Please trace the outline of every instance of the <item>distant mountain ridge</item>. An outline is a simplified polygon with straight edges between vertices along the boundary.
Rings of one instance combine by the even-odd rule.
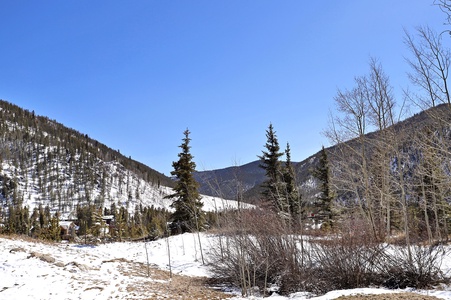
[[[236,200],[240,199],[246,202],[255,203],[259,203],[260,189],[261,184],[266,180],[265,170],[260,167],[260,159],[240,166],[234,166],[221,169],[205,171],[199,171],[194,174],[195,179],[199,182],[200,186],[199,190],[202,194]],[[315,193],[314,179],[310,175],[310,170],[315,167],[318,161],[319,152],[300,162],[292,162],[298,179],[297,181],[303,189],[304,194],[309,195]]]
[[[240,166],[237,166],[216,170],[205,171],[197,172],[195,176],[200,184],[200,190],[205,194],[214,196],[218,196],[222,195],[228,199],[236,199],[240,192],[245,200],[253,203],[257,202],[261,191],[260,186],[265,180],[265,174],[263,169],[259,167],[261,161],[257,160]],[[417,131],[426,126],[433,126],[433,123],[437,117],[451,125],[451,109],[445,104],[443,104],[418,113],[410,117],[393,125],[396,132],[403,132],[404,142],[408,143],[410,137]],[[318,191],[316,185],[316,179],[311,175],[311,171],[316,167],[319,161],[320,149],[317,152],[300,162],[293,162],[298,185],[302,193],[305,198],[313,198]],[[376,131],[367,133],[366,137],[370,139],[377,139],[380,133]],[[337,144],[327,148],[327,152],[332,153],[337,150]],[[345,143],[355,143],[357,140],[350,140]]]
[[[236,199],[239,197],[239,193],[244,193],[265,181],[265,170],[259,167],[261,161],[255,161],[250,163],[239,166],[234,166],[216,170],[208,171],[201,171],[194,174],[195,179],[200,183],[199,191],[203,194],[230,199]]]

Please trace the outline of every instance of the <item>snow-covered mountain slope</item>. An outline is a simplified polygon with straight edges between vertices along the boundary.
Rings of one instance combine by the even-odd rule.
[[[86,180],[83,185],[83,179],[76,176],[64,162],[56,161],[46,162],[51,164],[49,176],[53,181],[44,183],[46,188],[41,189],[42,182],[47,179],[43,176],[35,174],[35,168],[30,168],[23,170],[7,162],[2,164],[2,180],[6,186],[9,182],[13,186],[13,190],[9,195],[14,197],[1,197],[4,205],[12,204],[15,196],[24,205],[32,208],[41,205],[49,205],[52,212],[59,211],[61,215],[67,215],[74,211],[76,205],[84,205],[89,203],[108,208],[113,205],[125,207],[133,211],[137,205],[171,210],[172,199],[164,199],[173,192],[171,188],[146,181],[116,162],[104,162],[97,158],[95,165],[103,172],[99,175],[94,168],[94,181]],[[202,195],[203,209],[207,211],[218,211],[237,208],[238,203],[232,200],[228,200]],[[19,178],[14,174],[26,174]]]
[[[87,136],[45,117],[41,117],[7,102],[0,100],[0,221],[3,212],[11,205],[18,207],[28,206],[30,212],[40,205],[49,207],[52,213],[59,212],[63,218],[73,213],[77,205],[94,205],[98,208],[123,207],[132,212],[137,206],[169,209],[172,200],[164,198],[171,192],[172,180],[145,165],[124,156],[118,151],[114,150]],[[205,202],[204,209],[208,211],[237,207],[235,202],[205,196],[203,200]]]

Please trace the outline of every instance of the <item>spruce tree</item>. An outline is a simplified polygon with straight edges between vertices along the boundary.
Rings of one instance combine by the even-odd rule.
[[[319,157],[319,162],[316,168],[312,171],[312,175],[319,181],[319,195],[316,197],[319,201],[318,205],[319,209],[319,213],[325,216],[330,223],[332,216],[332,201],[334,196],[330,188],[330,180],[329,163],[327,153],[323,146]]]
[[[171,217],[172,221],[173,229],[183,231],[181,232],[191,231],[189,232],[202,230],[205,221],[204,214],[202,210],[203,203],[200,201],[201,197],[198,191],[199,185],[192,174],[195,172],[196,165],[190,152],[190,148],[189,144],[191,140],[189,137],[190,132],[188,129],[184,131],[183,143],[179,147],[183,150],[178,154],[179,160],[173,163],[172,165],[174,169],[170,174],[176,177],[176,182],[173,189],[174,193],[165,197],[168,198],[175,199],[171,206],[175,210]]]
[[[284,174],[285,192],[287,199],[290,214],[293,220],[297,219],[301,212],[301,198],[300,194],[296,185],[296,178],[294,169],[291,160],[291,152],[290,147],[288,142],[287,146],[285,151],[286,159],[284,170]]]
[[[267,141],[265,145],[266,151],[262,151],[262,155],[258,156],[261,161],[260,167],[265,170],[267,179],[262,185],[263,189],[262,194],[265,200],[271,203],[276,212],[287,217],[289,216],[289,205],[286,200],[284,193],[283,180],[283,175],[281,163],[279,159],[283,154],[280,149],[277,136],[271,123],[266,131]]]

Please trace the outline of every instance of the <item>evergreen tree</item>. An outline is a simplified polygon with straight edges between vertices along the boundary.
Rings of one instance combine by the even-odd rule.
[[[330,180],[329,163],[327,153],[323,146],[320,153],[319,162],[316,168],[312,171],[312,175],[319,181],[319,189],[320,193],[317,197],[318,201],[319,213],[325,215],[329,222],[332,218],[332,203],[334,196],[330,188]]]
[[[125,208],[124,207],[120,207],[116,212],[115,210],[115,223],[113,235],[118,238],[121,242],[122,241],[122,237],[124,237],[125,230],[127,225],[128,214]]]
[[[32,237],[38,237],[39,235],[40,228],[39,215],[40,217],[39,211],[37,207],[36,206],[33,210],[33,212],[30,218],[31,229],[31,233]]]
[[[174,193],[165,197],[168,198],[175,199],[171,206],[175,210],[172,216],[172,224],[174,229],[178,229],[183,232],[196,230],[198,231],[203,228],[205,220],[202,210],[203,203],[200,201],[201,197],[198,191],[199,184],[194,178],[193,174],[195,170],[196,165],[190,152],[190,148],[189,144],[191,140],[189,137],[190,132],[188,129],[184,131],[184,137],[183,142],[179,147],[183,150],[178,154],[179,160],[172,164],[174,171],[171,172],[171,175],[175,176],[177,180],[173,189]]]
[[[281,163],[278,159],[284,154],[280,152],[280,148],[277,137],[272,124],[270,124],[266,132],[267,141],[265,145],[266,151],[262,151],[262,155],[258,156],[261,161],[260,167],[265,170],[267,179],[262,185],[263,189],[262,193],[264,198],[271,203],[275,210],[280,214],[286,215],[286,217],[289,217],[289,205],[285,196],[284,193],[283,175]]]
[[[6,225],[7,231],[9,234],[15,234],[17,230],[17,220],[16,209],[13,205],[9,205],[8,210],[7,221]]]
[[[296,220],[301,212],[301,197],[296,185],[296,178],[294,169],[291,160],[291,152],[290,147],[288,142],[287,146],[285,151],[286,157],[284,172],[285,194],[286,194],[290,214],[293,220]]]
[[[56,241],[60,241],[61,237],[61,230],[59,224],[59,215],[57,211],[52,218],[51,217],[48,231],[47,239]]]

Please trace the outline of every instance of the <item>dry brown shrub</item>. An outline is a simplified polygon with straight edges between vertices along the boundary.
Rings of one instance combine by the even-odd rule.
[[[439,249],[419,246],[412,246],[409,253],[404,246],[396,247],[378,242],[363,219],[355,219],[344,222],[338,233],[325,236],[310,237],[307,243],[302,236],[292,234],[292,228],[282,221],[279,216],[271,212],[255,210],[232,214],[223,223],[222,229],[217,232],[218,242],[211,256],[211,269],[216,278],[240,287],[244,295],[257,294],[266,294],[271,285],[277,287],[278,292],[284,294],[301,290],[318,294],[322,294],[332,290],[345,289],[373,286],[383,286],[391,288],[403,288],[408,287],[423,288],[448,281],[440,271],[440,265],[445,253]]]
[[[228,215],[226,220],[222,220],[222,227],[218,234],[218,242],[211,256],[210,265],[215,277],[241,288],[244,295],[256,294],[256,288],[260,290],[260,294],[266,294],[267,289],[275,285],[286,291],[294,289],[289,282],[297,282],[297,276],[301,271],[301,257],[299,253],[297,236],[290,234],[290,225],[280,220],[279,216],[269,211],[257,210],[247,210],[241,212]]]

